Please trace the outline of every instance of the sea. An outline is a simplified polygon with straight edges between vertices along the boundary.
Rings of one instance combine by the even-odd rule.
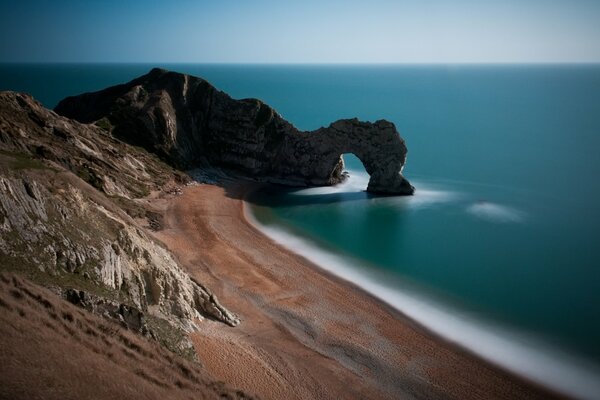
[[[350,176],[345,183],[332,187],[304,188],[266,187],[249,197],[246,208],[256,224],[268,235],[344,279],[350,280],[442,337],[504,367],[556,389],[582,398],[600,397],[600,65],[235,65],[197,64],[0,64],[0,89],[28,92],[50,109],[65,97],[128,81],[157,66],[202,77],[235,98],[259,97],[301,130],[311,131],[341,118],[393,121],[406,143],[409,151],[403,175],[417,188],[413,197],[373,196],[365,192],[369,177],[359,159],[350,153],[343,156]]]

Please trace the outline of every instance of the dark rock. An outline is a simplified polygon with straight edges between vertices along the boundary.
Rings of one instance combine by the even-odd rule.
[[[117,322],[124,327],[135,332],[143,334],[150,333],[146,323],[144,313],[135,307],[120,303],[91,294],[81,290],[72,289],[68,289],[64,292],[64,296],[67,301],[97,315],[113,320]]]
[[[362,161],[371,178],[367,190],[374,193],[397,194],[413,194],[414,188],[400,175],[408,153],[405,144],[392,123],[382,120],[372,123],[355,119],[341,120],[312,132],[301,132],[283,118],[273,109],[257,99],[235,100],[215,88],[203,79],[160,69],[154,69],[147,74],[128,83],[111,87],[100,91],[67,98],[60,102],[55,109],[57,113],[88,124],[105,118],[111,123],[113,135],[132,144],[144,147],[179,168],[187,168],[205,165],[227,168],[253,179],[289,185],[306,186],[332,185],[344,181],[342,153],[353,153]]]
[[[103,130],[93,125],[84,125],[57,115],[44,107],[29,95],[12,92],[0,91],[0,150],[21,155],[21,159],[27,158],[27,164],[21,167],[27,167],[32,163],[30,159],[49,161],[73,172],[88,183],[110,196],[133,198],[143,197],[153,190],[160,189],[163,184],[178,177],[174,175],[173,168],[158,160],[156,156],[136,149],[115,139]],[[27,192],[32,196],[37,196],[36,189],[29,187]]]

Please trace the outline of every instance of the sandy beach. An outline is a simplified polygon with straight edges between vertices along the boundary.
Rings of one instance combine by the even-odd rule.
[[[352,284],[330,274],[310,262],[273,242],[248,222],[244,215],[243,194],[250,189],[247,185],[233,184],[227,187],[200,184],[184,188],[182,195],[155,200],[154,207],[164,215],[164,227],[155,234],[176,256],[192,277],[210,287],[224,304],[241,317],[242,323],[234,329],[207,319],[192,336],[201,364],[215,378],[265,399],[341,399],[424,398],[447,399],[545,399],[559,396],[536,385],[502,370],[440,339],[403,315]]]

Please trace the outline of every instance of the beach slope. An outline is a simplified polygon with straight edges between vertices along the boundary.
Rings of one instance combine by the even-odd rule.
[[[234,184],[224,187],[200,184],[185,188],[182,195],[153,204],[164,213],[164,229],[154,234],[175,254],[191,276],[209,285],[243,320],[238,327],[224,330],[208,320],[192,338],[200,359],[210,373],[234,386],[268,399],[283,398],[348,398],[523,399],[553,398],[557,395],[499,369],[439,339],[396,311],[355,286],[328,273],[269,239],[248,222],[244,215],[243,194],[250,189],[248,185]]]

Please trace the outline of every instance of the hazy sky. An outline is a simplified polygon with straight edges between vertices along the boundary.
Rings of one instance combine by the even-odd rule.
[[[340,0],[212,0],[208,1],[64,0],[51,1],[0,0],[0,61],[103,62],[228,62],[265,63],[392,63],[515,62],[600,62],[600,0],[395,0],[344,1]]]

